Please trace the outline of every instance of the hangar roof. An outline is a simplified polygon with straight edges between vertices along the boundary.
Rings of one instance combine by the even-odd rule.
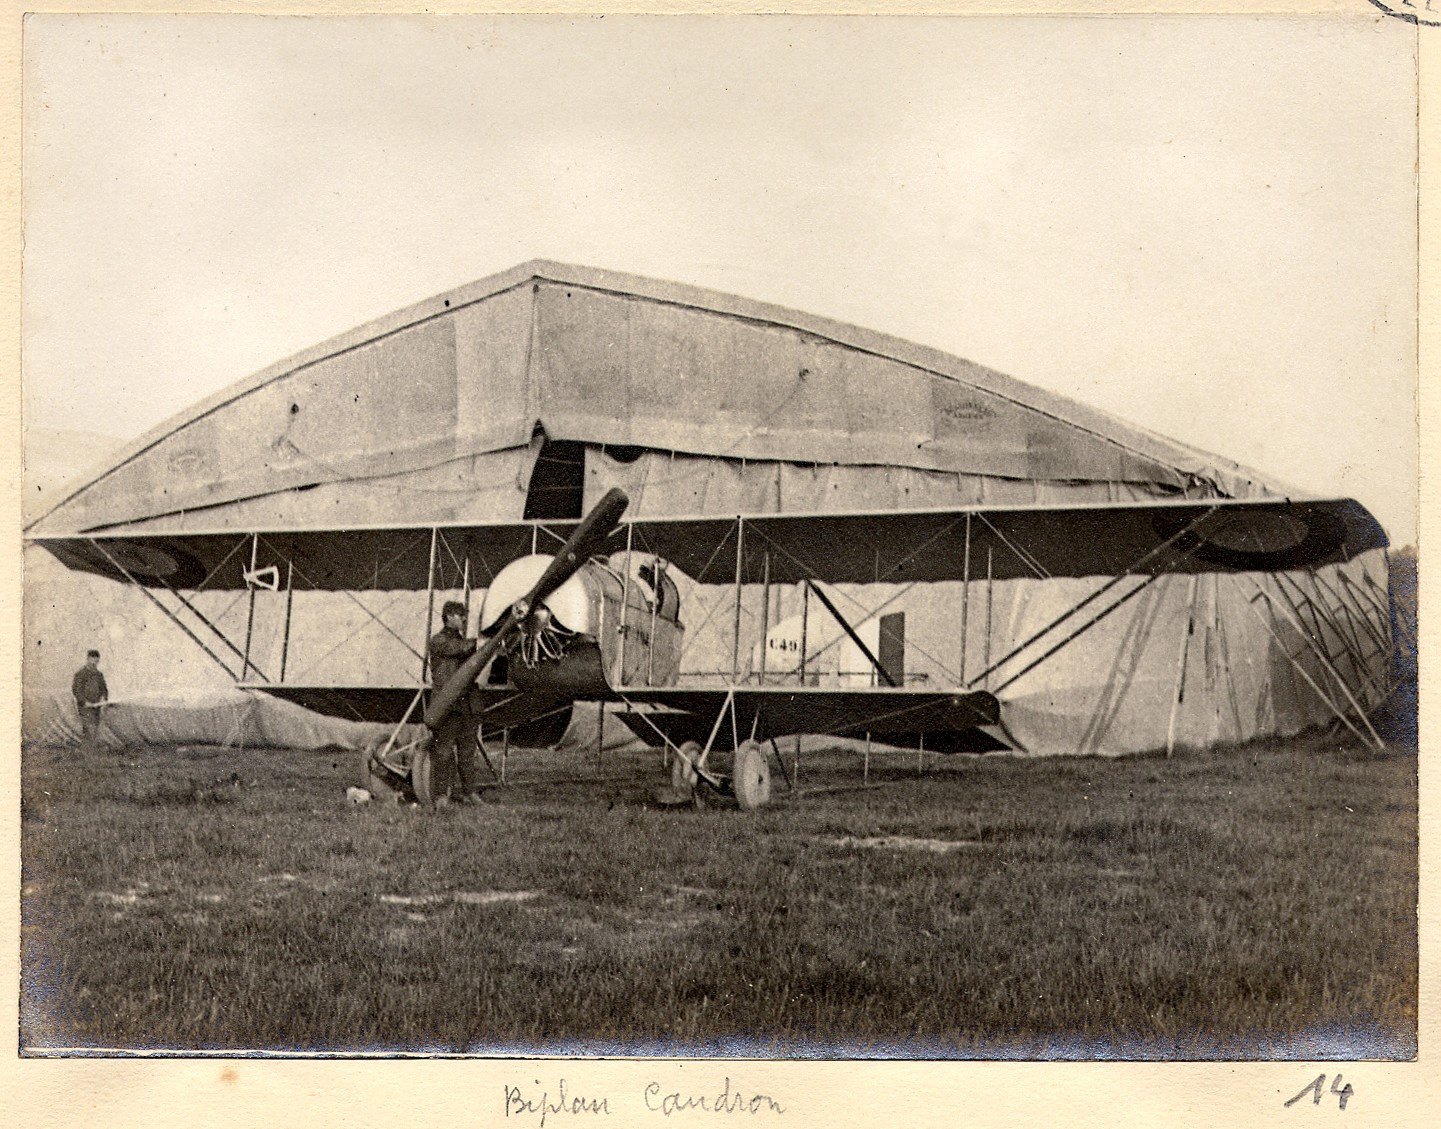
[[[532,261],[406,308],[289,357],[192,406],[143,436],[29,526],[30,536],[118,530],[172,515],[211,511],[342,483],[405,482],[416,523],[432,519],[430,497],[485,487],[485,479],[529,474],[526,455],[538,426],[550,438],[725,459],[951,472],[1022,480],[1139,483],[1158,489],[1236,498],[1273,497],[1286,489],[1252,471],[939,350],[811,315],[695,287],[549,261]],[[339,503],[323,520],[332,528],[365,522],[367,516]]]

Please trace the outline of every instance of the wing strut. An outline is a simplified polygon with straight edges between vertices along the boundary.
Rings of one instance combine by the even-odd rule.
[[[163,612],[167,618],[178,627],[218,665],[234,680],[238,681],[236,674],[182,621],[144,585],[140,583],[126,568],[95,539],[91,537],[90,541],[121,574]]]
[[[964,683],[968,689],[995,672],[1087,606],[1130,577],[1134,577],[1141,568],[1189,534],[1203,521],[1216,511],[1217,507],[1212,506],[1170,537],[1150,550],[1120,573],[1027,638],[993,663],[988,662],[983,670]],[[1117,603],[1064,640],[1063,646],[1111,611]],[[1060,650],[1058,645],[1045,653],[1043,659]],[[1135,589],[1121,599],[1123,603],[1141,589]],[[1018,673],[1001,685],[1008,685],[1019,677]],[[1037,664],[1033,663],[1020,673],[1026,673]],[[988,621],[987,640],[990,634]],[[1019,554],[1015,546],[1010,547]]]
[[[889,687],[895,688],[899,685],[889,672],[882,665],[879,660],[866,645],[855,630],[813,579],[807,578],[805,583],[810,590],[814,592],[826,609],[835,619]]]

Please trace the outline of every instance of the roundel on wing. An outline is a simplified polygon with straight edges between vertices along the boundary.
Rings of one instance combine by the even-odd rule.
[[[159,582],[177,589],[192,589],[204,582],[205,571],[201,563],[188,553],[175,547],[148,542],[121,540],[103,541],[103,549],[88,543],[73,544],[68,547],[92,569],[124,581],[127,573],[140,583]]]
[[[1182,533],[1175,548],[1207,563],[1237,570],[1267,571],[1315,566],[1333,556],[1346,539],[1345,524],[1335,512],[1305,505],[1284,507],[1228,508],[1200,520],[1194,529],[1181,533],[1197,517],[1195,513],[1159,513],[1154,520],[1157,534],[1166,539]]]

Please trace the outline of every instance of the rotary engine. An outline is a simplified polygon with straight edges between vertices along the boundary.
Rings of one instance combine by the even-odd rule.
[[[682,628],[679,622],[679,593],[665,562],[649,555],[617,553],[608,560],[592,559],[581,566],[577,572],[525,614],[520,627],[507,642],[505,652],[512,662],[512,677],[548,665],[574,665],[581,650],[598,650],[604,677],[611,686],[638,681],[653,685],[672,683],[677,673]],[[538,554],[519,558],[503,568],[490,585],[481,608],[478,626],[481,636],[492,635],[509,610],[525,598],[554,558]]]

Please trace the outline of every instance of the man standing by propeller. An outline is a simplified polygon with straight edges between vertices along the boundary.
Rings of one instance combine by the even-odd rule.
[[[477,649],[476,641],[464,639],[465,606],[447,602],[442,613],[447,628],[432,638],[430,645],[432,689],[423,720],[433,735],[433,753],[448,767],[448,749],[457,748],[456,763],[467,798],[473,797],[469,782],[475,778],[473,739],[477,727],[469,708],[469,688],[487,666],[524,627],[533,611],[583,566],[590,556],[601,548],[616,527],[629,501],[621,489],[612,487],[587,514],[526,596],[514,602],[507,613],[490,628],[486,643]],[[418,770],[427,762],[423,748],[411,770],[412,784],[420,803],[432,803],[431,772]],[[464,721],[456,722],[456,714],[463,714]],[[457,736],[469,732],[464,742]]]
[[[435,731],[433,753],[437,767],[443,766],[452,783],[453,798],[462,803],[478,801],[480,793],[479,769],[475,747],[477,727],[467,694],[461,694]],[[477,644],[475,639],[465,637],[467,610],[464,604],[451,600],[442,609],[443,628],[429,640],[428,656],[432,687],[437,690],[446,686],[465,661],[474,654]]]

